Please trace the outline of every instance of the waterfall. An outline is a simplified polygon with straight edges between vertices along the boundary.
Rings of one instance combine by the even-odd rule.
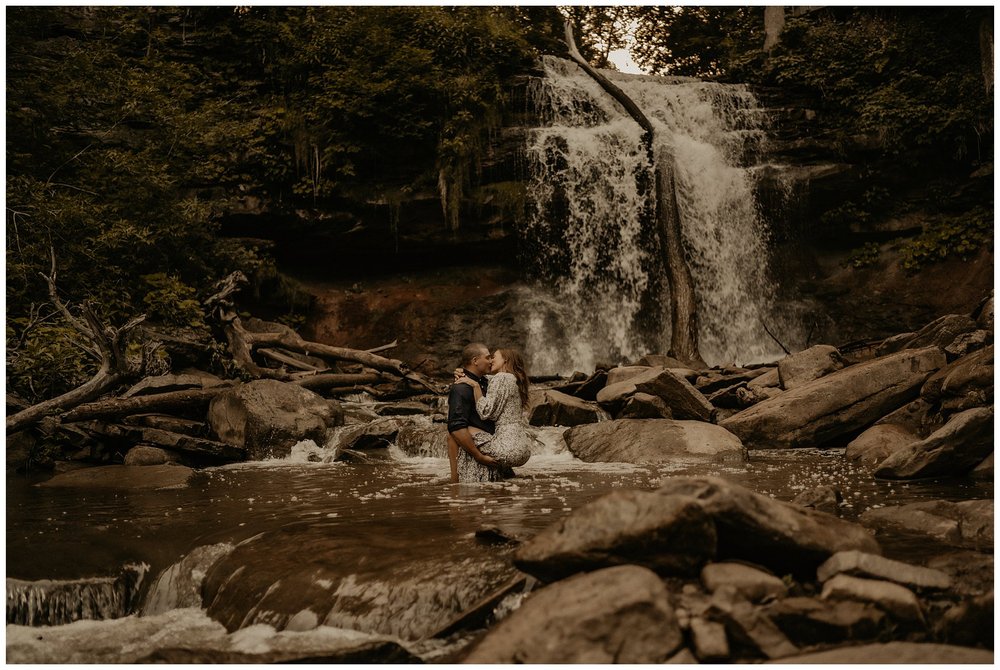
[[[125,565],[118,577],[102,577],[71,580],[52,580],[26,581],[10,578],[6,580],[7,603],[7,623],[34,626],[47,625],[54,626],[85,619],[108,619],[124,617],[134,612],[138,604],[141,584],[149,566],[145,563]]]
[[[600,361],[615,363],[653,353],[665,353],[669,346],[669,296],[659,244],[648,219],[653,168],[641,145],[641,130],[626,112],[573,62],[547,56],[542,60],[546,75],[533,80],[528,91],[543,125],[531,133],[526,152],[531,174],[529,188],[530,210],[522,230],[535,272],[549,290],[540,290],[539,305],[530,306],[527,349],[536,372],[591,368]],[[709,364],[760,362],[780,357],[782,349],[766,334],[763,324],[789,326],[775,315],[773,287],[768,275],[767,231],[757,209],[752,161],[766,139],[764,113],[746,87],[705,82],[689,78],[664,78],[603,71],[636,102],[656,127],[657,155],[674,155],[684,242],[695,285],[701,354]]]

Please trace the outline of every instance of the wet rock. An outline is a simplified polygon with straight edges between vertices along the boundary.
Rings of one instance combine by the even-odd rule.
[[[837,553],[817,568],[817,577],[821,582],[825,582],[837,575],[844,574],[889,581],[918,590],[945,590],[951,587],[951,578],[942,571],[913,565],[875,555],[857,551],[846,551]]]
[[[403,425],[406,425],[406,421],[390,417],[384,417],[366,424],[349,428],[339,432],[333,445],[338,452],[349,450],[365,450],[387,448],[396,441]]]
[[[133,386],[122,394],[123,398],[199,388],[208,388],[229,383],[216,376],[206,372],[192,371],[180,374],[169,374],[150,377],[145,378]]]
[[[848,444],[844,454],[847,461],[856,462],[869,467],[874,467],[892,455],[905,449],[910,445],[919,441],[918,437],[905,427],[892,424],[873,425]]]
[[[256,626],[228,635],[223,627],[196,608],[172,610],[160,615],[148,617],[131,617],[102,622],[77,622],[64,626],[48,628],[7,627],[7,662],[40,663],[134,664],[139,663],[232,663],[255,664],[286,662],[339,663],[411,663],[419,660],[395,640],[355,631],[321,627],[305,632],[276,632],[268,626]]]
[[[925,438],[944,424],[944,420],[933,405],[922,398],[918,398],[880,419],[874,424],[875,426],[892,425],[905,429],[919,438]]]
[[[993,651],[939,644],[908,642],[889,642],[847,647],[786,657],[776,662],[791,664],[967,664],[993,664]]]
[[[933,404],[939,403],[951,409],[956,409],[964,404],[971,406],[987,404],[992,401],[993,387],[993,345],[956,360],[929,377],[922,387],[920,394],[923,399]]]
[[[791,502],[795,504],[832,514],[836,513],[843,498],[841,492],[833,486],[829,485],[822,485],[814,488],[805,490],[798,494]]]
[[[944,348],[948,346],[960,335],[976,329],[976,322],[967,315],[952,314],[943,316],[933,321],[917,332],[915,336],[905,344],[905,348],[914,349],[932,346]]]
[[[131,448],[126,454],[124,460],[124,465],[129,466],[148,466],[161,465],[171,461],[177,461],[176,456],[170,458],[165,450],[157,447],[142,445],[138,445]]]
[[[770,498],[718,477],[674,477],[665,479],[657,493],[666,496],[678,495],[695,497],[714,521],[718,536],[718,555],[720,559],[738,559],[765,566],[779,574],[795,573],[812,579],[816,567],[838,551],[856,549],[873,553],[880,553],[878,544],[863,527],[828,514]]]
[[[954,605],[944,614],[935,627],[936,638],[954,644],[971,646],[982,645],[992,648],[994,641],[994,594],[992,588],[988,593]]]
[[[705,620],[697,616],[690,623],[690,632],[695,655],[699,661],[707,663],[712,662],[719,662],[729,658],[730,652],[724,624]]]
[[[911,479],[965,474],[982,462],[993,450],[993,408],[972,409],[956,414],[941,428],[925,439],[898,449],[879,464],[874,473],[876,477],[888,479]]]
[[[970,472],[970,476],[975,479],[990,481],[994,480],[994,453],[992,453]]]
[[[407,457],[424,457],[447,458],[447,440],[448,432],[445,424],[435,424],[428,426],[410,423],[400,426],[394,442]]]
[[[530,539],[532,535],[522,529],[495,525],[485,525],[479,527],[475,532],[476,539],[483,542],[491,544],[509,544],[513,545],[520,544]]]
[[[705,614],[709,619],[724,623],[732,650],[743,650],[755,655],[771,659],[780,658],[797,653],[798,649],[764,613],[746,600],[732,586],[723,586],[713,594],[710,605]]]
[[[637,365],[631,366],[620,366],[608,369],[606,373],[606,381],[605,386],[610,386],[620,383],[644,373],[648,373],[655,366]]]
[[[721,587],[728,585],[736,589],[743,597],[752,602],[761,602],[769,599],[785,597],[788,589],[782,580],[762,570],[739,563],[727,562],[707,564],[701,571],[701,580],[707,590],[713,593]]]
[[[330,428],[343,423],[343,416],[336,405],[309,390],[293,384],[270,380],[257,380],[222,392],[210,402],[208,420],[213,432],[222,442],[245,448],[251,460],[286,457],[294,444],[310,438],[317,444],[324,444]]]
[[[666,419],[618,419],[610,421],[574,427],[565,432],[564,438],[571,453],[585,462],[673,462],[680,458],[699,460],[703,459],[721,462],[744,462],[745,451],[737,438],[727,431],[712,424],[694,421],[678,421]]]
[[[874,605],[850,600],[826,601],[808,597],[790,597],[771,604],[764,610],[766,614],[793,643],[800,646],[835,643],[851,640],[874,639],[885,629],[886,615]]]
[[[976,319],[976,323],[978,327],[991,333],[994,333],[994,299],[993,290],[991,290],[989,297],[982,303],[982,307],[978,310],[978,314],[972,314]]]
[[[203,580],[208,570],[216,561],[230,553],[234,547],[227,542],[197,547],[158,575],[150,588],[141,611],[142,616],[152,616],[162,614],[174,609],[191,607],[198,608],[202,607],[202,588]]]
[[[950,359],[955,359],[966,355],[983,348],[992,342],[992,336],[988,331],[982,330],[976,330],[971,332],[962,334],[956,337],[953,342],[943,349]]]
[[[711,421],[714,409],[707,399],[685,379],[668,370],[657,368],[651,368],[646,371],[614,384],[610,384],[600,391],[597,396],[598,403],[610,411],[615,412],[623,406],[629,396],[637,392],[647,393],[662,398],[676,418]]]
[[[864,525],[880,530],[920,535],[948,545],[991,552],[993,544],[993,500],[985,499],[954,503],[942,500],[916,503],[868,510],[861,515],[860,520]]]
[[[817,345],[778,360],[778,369],[780,384],[783,389],[790,390],[843,368],[845,364],[838,350],[834,347],[827,345]]]
[[[596,396],[599,391],[607,385],[608,372],[602,370],[597,370],[594,374],[581,384],[572,394],[581,399],[589,401],[596,401]]]
[[[380,416],[400,416],[429,415],[432,410],[427,404],[419,402],[400,402],[381,406],[375,408],[375,413]]]
[[[379,415],[372,409],[368,406],[356,403],[342,402],[341,406],[344,416],[344,425],[356,425],[365,424],[378,419]]]
[[[515,611],[486,634],[463,661],[470,663],[659,663],[670,657],[682,644],[682,636],[669,601],[667,590],[656,574],[645,568],[627,565],[576,576],[536,591]]]
[[[573,426],[600,422],[610,419],[610,415],[597,405],[573,396],[553,390],[530,391],[528,414],[528,424],[535,426]]]
[[[915,594],[905,587],[895,583],[880,580],[864,579],[843,574],[839,574],[826,581],[820,598],[827,600],[849,600],[871,604],[883,610],[897,621],[924,624],[923,613]]]
[[[635,393],[626,401],[625,405],[619,412],[616,418],[621,419],[672,419],[672,411],[661,398],[645,393]]]
[[[45,487],[68,487],[137,490],[183,488],[188,485],[188,481],[194,471],[190,468],[174,464],[139,466],[120,465],[98,466],[58,474],[39,485]]]
[[[930,374],[945,364],[944,355],[937,347],[906,351],[846,368],[782,393],[777,397],[759,403],[727,419],[720,424],[740,437],[748,448],[816,446],[869,425],[915,397],[919,388]]]
[[[703,564],[716,555],[716,536],[713,524],[698,502],[685,496],[664,497],[654,492],[631,490],[613,491],[571,512],[568,516],[545,529],[518,549],[513,561],[517,568],[544,581],[553,581],[578,572],[631,563],[652,569],[662,574],[681,575],[695,575]]]

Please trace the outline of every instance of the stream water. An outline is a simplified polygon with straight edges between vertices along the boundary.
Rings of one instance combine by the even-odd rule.
[[[565,450],[560,429],[540,429],[535,454],[512,481],[499,484],[455,485],[446,483],[447,460],[439,457],[407,457],[394,447],[383,451],[383,460],[362,464],[309,462],[325,450],[305,444],[287,459],[217,467],[196,473],[187,488],[153,491],[82,490],[37,487],[25,479],[7,479],[7,578],[70,580],[114,576],[127,564],[149,564],[139,612],[155,615],[177,607],[200,607],[231,630],[265,622],[279,630],[296,624],[306,611],[311,622],[416,640],[432,634],[457,614],[513,577],[509,546],[485,543],[474,535],[479,527],[493,524],[512,534],[532,535],[582,505],[615,488],[653,488],[663,476],[717,474],[779,499],[789,500],[805,489],[831,483],[845,494],[840,516],[851,519],[870,507],[911,502],[931,497],[957,500],[992,496],[992,485],[958,481],[916,484],[880,482],[844,461],[842,450],[755,451],[743,466],[696,462],[644,466],[582,463]],[[944,548],[893,536],[879,538],[887,555],[918,563]]]

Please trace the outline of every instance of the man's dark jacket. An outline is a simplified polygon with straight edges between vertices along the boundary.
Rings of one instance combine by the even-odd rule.
[[[464,428],[474,427],[491,433],[495,433],[495,426],[493,421],[482,419],[476,409],[474,392],[472,387],[464,383],[453,384],[449,393],[448,406],[448,432],[455,432]],[[481,377],[465,369],[465,374],[471,379],[479,383],[484,395],[486,394],[488,382],[485,376]]]

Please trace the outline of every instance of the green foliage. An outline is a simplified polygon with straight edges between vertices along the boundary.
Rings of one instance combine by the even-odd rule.
[[[964,260],[969,260],[973,254],[993,240],[993,213],[981,208],[977,208],[960,216],[942,219],[929,224],[919,236],[905,243],[902,248],[902,265],[907,271],[916,272],[928,264],[951,257],[958,257]]]
[[[874,242],[870,242],[857,249],[853,250],[846,260],[842,264],[843,267],[851,267],[855,269],[859,269],[872,266],[877,262],[880,252],[880,248],[878,244]]]
[[[43,324],[33,327],[15,349],[12,345],[14,332],[25,325],[23,319],[13,319],[7,326],[7,360],[8,388],[29,401],[34,402],[62,394],[82,384],[94,375],[97,369],[95,361],[87,356],[78,346],[80,334],[67,325]]]
[[[143,298],[144,311],[150,320],[164,325],[185,328],[192,328],[200,330],[207,330],[201,304],[197,297],[197,290],[185,284],[176,277],[161,273],[154,274],[145,275],[141,278],[150,289]]]

